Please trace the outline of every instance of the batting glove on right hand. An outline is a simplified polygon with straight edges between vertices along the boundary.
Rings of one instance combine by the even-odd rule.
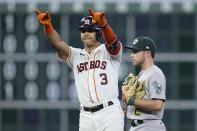
[[[92,12],[94,11],[90,8],[88,9],[90,13],[92,16],[92,23],[97,25],[101,28],[105,27],[107,25],[107,21],[105,17],[104,12],[99,13],[101,12]]]
[[[37,19],[40,24],[47,25],[51,24],[51,18],[49,13],[48,12],[47,10],[45,13],[41,13],[38,9],[35,9],[34,12],[36,12],[38,15]]]

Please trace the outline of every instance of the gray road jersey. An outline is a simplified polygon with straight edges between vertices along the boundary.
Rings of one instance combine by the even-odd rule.
[[[166,90],[166,80],[164,75],[162,71],[155,65],[145,70],[140,72],[138,76],[139,78],[139,82],[142,83],[145,79],[146,83],[145,84],[146,94],[143,99],[153,99],[153,98],[157,99],[161,99],[165,100],[166,98],[165,94]],[[163,109],[160,111],[154,111],[150,112],[141,110],[137,108],[134,107],[136,106],[128,106],[127,117],[130,119],[162,119],[163,115],[164,107],[163,105]]]

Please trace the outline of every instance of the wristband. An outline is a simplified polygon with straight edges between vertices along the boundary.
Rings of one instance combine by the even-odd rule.
[[[133,97],[129,98],[128,105],[134,105],[135,99],[136,98],[131,98]]]
[[[104,25],[103,27],[99,27],[103,30],[106,28],[108,24]]]

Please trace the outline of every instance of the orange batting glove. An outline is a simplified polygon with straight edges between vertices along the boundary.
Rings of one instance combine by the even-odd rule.
[[[88,9],[90,13],[92,16],[92,23],[97,25],[101,28],[103,28],[107,25],[107,21],[105,17],[104,12],[98,13],[100,12],[92,12],[94,11],[90,8]]]
[[[41,13],[38,9],[35,9],[34,12],[36,12],[38,15],[38,19],[37,17],[38,22],[44,25],[44,31],[46,34],[50,34],[54,33],[54,31],[53,27],[51,23],[51,18],[47,10],[45,13]]]
[[[47,25],[51,24],[51,18],[47,10],[45,13],[41,13],[38,9],[35,9],[34,12],[36,12],[38,15],[37,19],[39,23],[44,24],[42,25]]]

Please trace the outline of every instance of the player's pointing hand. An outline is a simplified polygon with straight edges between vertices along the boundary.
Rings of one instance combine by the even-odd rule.
[[[92,23],[95,24],[97,24],[100,28],[101,26],[101,28],[106,26],[107,25],[107,21],[105,17],[104,12],[95,12],[90,8],[88,9],[90,13],[91,14],[93,19],[92,18]]]
[[[37,18],[38,22],[42,24],[47,25],[51,24],[51,18],[47,10],[45,13],[41,13],[38,9],[35,9],[34,12],[36,12],[38,16]]]
[[[42,13],[37,9],[35,9],[34,12],[35,12],[39,15]]]

